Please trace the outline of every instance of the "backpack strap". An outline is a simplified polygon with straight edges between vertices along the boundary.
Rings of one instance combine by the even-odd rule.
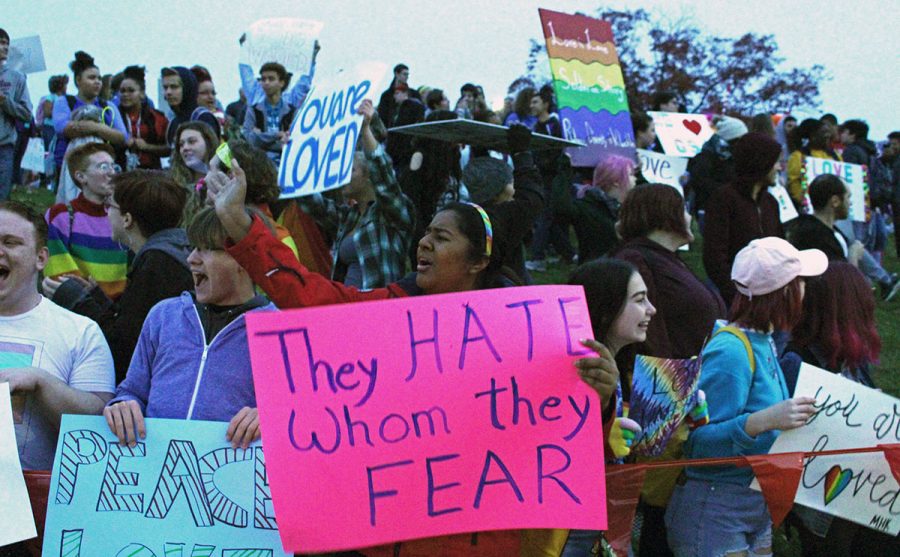
[[[711,338],[713,338],[719,334],[725,332],[729,333],[737,337],[745,347],[750,365],[751,374],[755,373],[756,365],[755,358],[749,339],[744,331],[739,327],[732,325],[725,325],[717,330],[712,336]]]

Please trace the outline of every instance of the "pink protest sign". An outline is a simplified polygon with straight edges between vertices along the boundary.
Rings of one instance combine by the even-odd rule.
[[[504,529],[537,528],[606,529],[606,516],[601,413],[598,395],[580,379],[572,361],[587,352],[577,340],[593,336],[581,286],[542,286],[458,293],[247,315],[248,335],[268,473],[276,517],[285,551],[328,552],[455,533]]]

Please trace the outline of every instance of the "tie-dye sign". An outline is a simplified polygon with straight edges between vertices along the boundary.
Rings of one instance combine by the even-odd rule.
[[[565,138],[585,143],[586,147],[569,149],[573,166],[592,167],[610,153],[633,158],[635,151],[634,133],[631,124],[627,98],[611,26],[608,22],[581,15],[572,15],[541,9],[539,11],[551,67],[559,114]]]
[[[769,453],[805,452],[872,447],[881,444],[900,444],[900,400],[808,364],[802,364],[794,396],[808,396],[816,398],[816,412],[803,427],[780,433]],[[900,488],[882,452],[815,457],[806,459],[795,499],[796,503],[893,535],[900,533]],[[755,481],[750,487],[759,490]]]
[[[697,402],[700,371],[700,358],[670,359],[643,356],[636,356],[633,375],[629,417],[641,425],[642,431],[635,439],[631,454],[646,456],[657,456],[663,452],[670,438]]]

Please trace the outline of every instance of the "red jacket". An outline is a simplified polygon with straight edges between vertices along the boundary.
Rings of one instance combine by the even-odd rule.
[[[382,288],[364,291],[331,280],[319,274],[310,271],[298,261],[291,249],[277,239],[259,217],[253,216],[252,225],[246,237],[237,243],[227,242],[226,251],[247,271],[254,283],[264,291],[278,308],[284,309],[375,300],[409,296],[414,288],[414,282],[405,279]]]

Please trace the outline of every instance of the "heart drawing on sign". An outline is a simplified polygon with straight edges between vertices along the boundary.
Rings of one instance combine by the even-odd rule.
[[[824,491],[824,504],[827,505],[837,497],[846,487],[852,478],[852,470],[848,469],[843,469],[838,465],[834,465],[828,471],[825,476]]]
[[[692,120],[684,119],[682,123],[686,129],[698,136],[701,131],[702,127],[700,123]]]

